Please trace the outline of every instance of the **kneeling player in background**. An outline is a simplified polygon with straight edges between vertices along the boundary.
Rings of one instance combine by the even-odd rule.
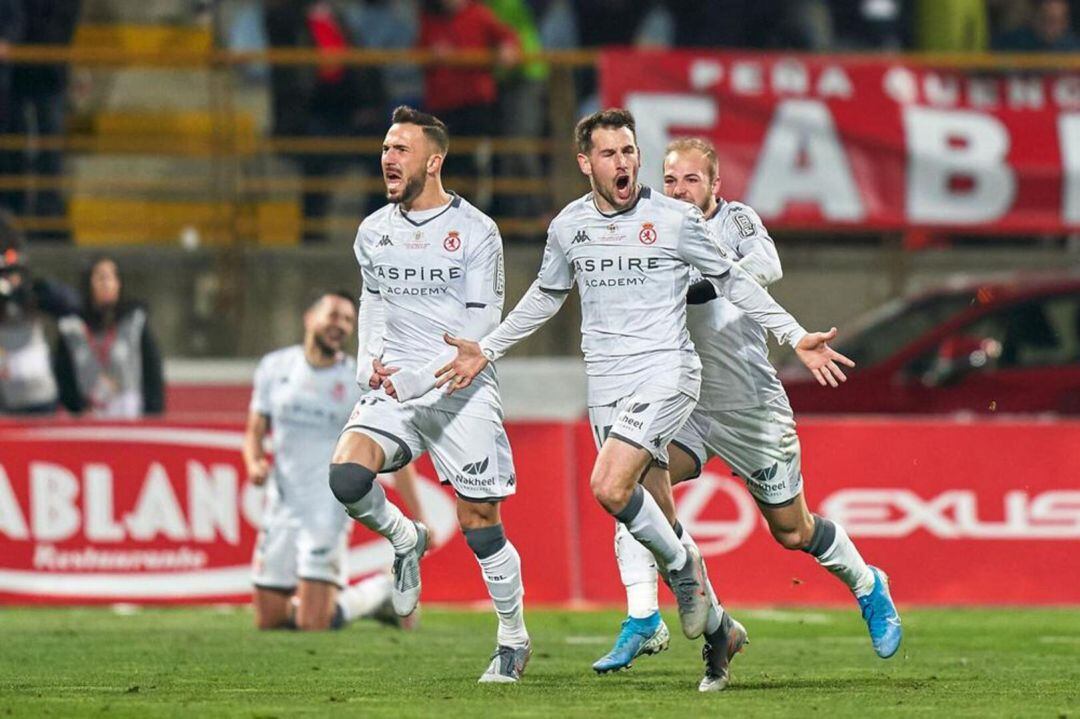
[[[890,596],[885,573],[866,564],[841,525],[808,511],[802,489],[801,452],[793,415],[785,392],[768,358],[766,335],[760,326],[724,298],[717,297],[711,284],[698,278],[688,294],[687,326],[702,362],[702,384],[698,406],[669,445],[669,472],[672,485],[699,476],[706,461],[718,455],[745,480],[777,542],[786,549],[805,551],[852,590],[860,606],[875,650],[883,659],[894,655],[901,640],[900,620]],[[670,143],[664,159],[664,194],[697,205],[718,237],[722,248],[764,287],[781,278],[782,271],[775,247],[755,211],[740,203],[716,200],[720,184],[715,150],[710,143],[693,137]],[[619,525],[616,534],[616,555],[628,599],[628,617],[612,651],[593,665],[598,672],[626,668],[636,656],[657,652],[667,632],[658,610],[656,565],[652,554]],[[701,684],[702,692],[721,688],[727,679],[728,648],[706,645],[706,675]],[[672,521],[676,513],[666,490],[653,492]],[[668,481],[662,472],[650,471],[644,483],[651,489]]]
[[[290,628],[305,630],[336,629],[355,618],[368,617],[399,625],[390,603],[391,583],[387,574],[377,575],[348,588],[346,560],[349,519],[327,487],[327,466],[340,430],[360,392],[355,383],[355,361],[340,350],[356,326],[356,307],[353,299],[345,293],[325,293],[304,314],[304,342],[267,354],[258,364],[243,451],[249,478],[256,485],[268,484],[267,503],[253,561],[255,623],[259,629]],[[414,514],[418,511],[411,468],[405,467],[394,479]],[[265,454],[264,440],[269,432],[273,441],[273,464]]]

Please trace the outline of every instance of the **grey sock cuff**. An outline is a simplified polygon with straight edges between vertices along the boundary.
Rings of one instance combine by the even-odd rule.
[[[836,526],[832,521],[822,517],[814,513],[814,530],[810,541],[802,550],[816,557],[820,557],[831,548],[835,540],[836,532]]]
[[[684,533],[684,529],[680,522],[677,519],[673,526],[676,536],[681,540]]]
[[[644,502],[644,490],[640,484],[634,486],[633,492],[629,501],[625,507],[614,515],[617,520],[625,524],[629,524],[637,515],[640,511]]]
[[[507,543],[503,525],[501,523],[488,527],[463,530],[466,542],[478,559],[486,559],[501,550]]]
[[[364,498],[371,490],[376,479],[375,473],[363,466],[355,463],[343,463],[339,464],[331,464],[329,471],[329,485],[332,492],[339,502],[346,505],[352,504]]]

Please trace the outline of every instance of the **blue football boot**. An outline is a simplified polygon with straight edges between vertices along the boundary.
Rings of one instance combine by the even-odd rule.
[[[592,668],[599,674],[629,668],[636,657],[658,653],[668,648],[670,639],[669,631],[659,612],[642,619],[628,617],[623,621],[621,630],[611,651],[593,664]]]
[[[902,638],[901,620],[890,594],[887,575],[878,568],[870,566],[875,578],[874,588],[870,593],[857,599],[868,628],[873,647],[880,658],[888,658],[894,655],[898,649]]]

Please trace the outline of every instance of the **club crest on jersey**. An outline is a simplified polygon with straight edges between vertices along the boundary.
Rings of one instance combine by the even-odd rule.
[[[639,234],[639,239],[642,244],[649,245],[654,244],[657,239],[657,234],[655,229],[653,223],[646,222],[642,224],[641,230]]]
[[[337,382],[334,386],[331,393],[332,397],[335,401],[340,401],[345,398],[346,390],[345,384],[341,382]]]
[[[460,232],[451,230],[443,241],[443,246],[446,251],[451,252],[457,251],[461,247]]]

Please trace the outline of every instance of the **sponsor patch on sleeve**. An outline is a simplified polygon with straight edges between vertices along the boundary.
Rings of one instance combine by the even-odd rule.
[[[753,237],[756,233],[756,229],[752,220],[744,212],[733,212],[731,216],[737,227],[741,236],[746,237]]]

